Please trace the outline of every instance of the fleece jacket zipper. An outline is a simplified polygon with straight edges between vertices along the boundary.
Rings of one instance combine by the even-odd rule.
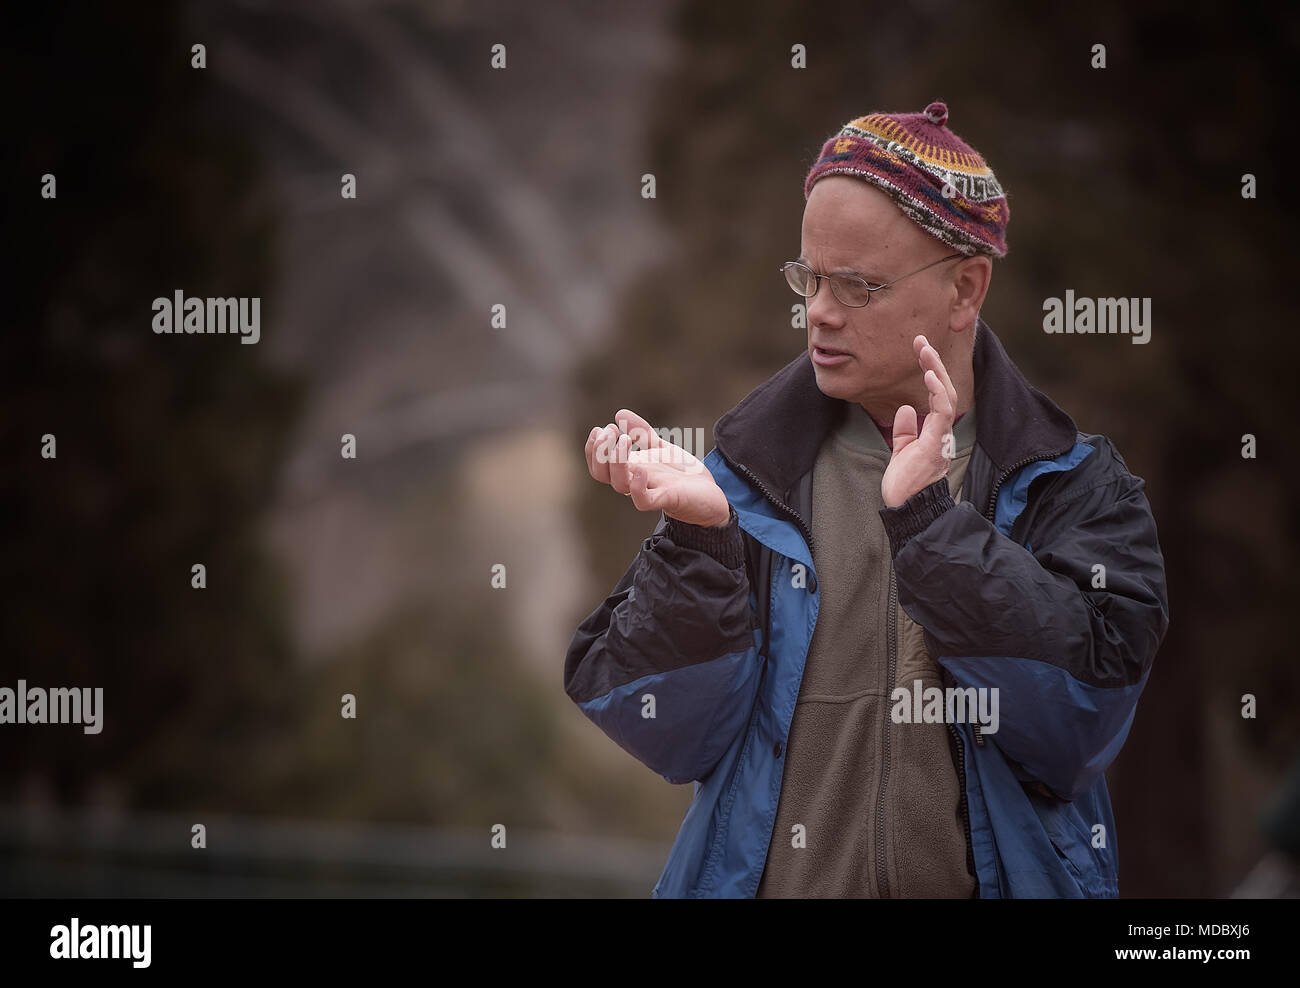
[[[878,898],[890,898],[885,839],[886,794],[890,771],[891,731],[891,717],[887,714],[882,718],[881,773],[878,794],[875,834]],[[886,697],[892,696],[896,676],[897,654],[897,620],[898,598],[894,570],[891,562],[890,575],[887,634],[888,654]]]

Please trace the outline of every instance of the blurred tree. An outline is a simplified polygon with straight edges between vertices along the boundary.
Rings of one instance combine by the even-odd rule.
[[[0,342],[7,378],[0,418],[7,468],[0,477],[0,504],[8,524],[0,685],[104,687],[104,733],[90,737],[73,728],[6,726],[0,752],[0,784],[11,797],[47,793],[64,805],[111,801],[127,807],[481,826],[489,818],[524,827],[604,828],[659,838],[681,811],[652,780],[621,775],[561,727],[575,712],[529,674],[504,641],[499,598],[456,566],[476,533],[459,527],[450,466],[422,493],[438,591],[415,607],[398,601],[370,632],[311,665],[298,661],[287,630],[289,588],[262,549],[262,518],[284,468],[288,435],[307,398],[305,380],[268,367],[266,341],[276,319],[273,241],[280,220],[252,131],[225,125],[205,72],[190,68],[189,33],[179,12],[87,10],[74,17],[52,5],[33,12],[0,69],[9,91],[31,94],[18,110],[12,154],[18,193],[6,199],[6,267],[18,274]],[[158,336],[151,331],[153,299],[178,289],[190,296],[259,296],[264,320],[262,344],[248,347],[229,336]],[[237,44],[219,47],[234,78],[252,87],[267,67]],[[438,407],[440,426],[468,418],[463,396]],[[48,171],[57,177],[58,199],[41,200],[39,178]],[[358,720],[341,721],[339,697],[357,694]],[[381,47],[401,41],[372,24],[365,38]],[[40,459],[40,437],[57,436],[58,458]],[[205,564],[207,589],[191,588],[193,564]],[[418,85],[418,65],[406,53],[404,71]],[[53,59],[35,40],[52,39]]]
[[[243,771],[283,707],[282,680],[289,663],[280,580],[258,546],[258,526],[301,395],[296,381],[265,366],[265,346],[246,346],[230,336],[158,336],[151,331],[152,300],[181,288],[190,296],[260,296],[264,320],[274,323],[270,247],[275,220],[250,147],[236,134],[211,129],[205,116],[206,73],[190,68],[190,42],[175,8],[62,7],[56,4],[28,10],[0,64],[4,91],[23,96],[11,106],[9,157],[14,172],[6,202],[5,270],[15,273],[0,339],[6,376],[0,416],[6,467],[0,478],[0,508],[7,526],[0,683],[11,686],[22,676],[32,686],[98,686],[104,689],[103,733],[90,737],[73,728],[6,727],[0,772],[7,793],[32,784],[74,804],[100,796],[150,806],[218,803],[241,791]],[[57,437],[57,459],[41,459],[39,442],[46,432]],[[207,567],[207,590],[191,589],[191,566]],[[40,177],[56,176],[58,198],[40,198]]]

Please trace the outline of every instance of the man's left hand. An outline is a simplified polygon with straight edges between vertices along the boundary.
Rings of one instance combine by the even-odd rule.
[[[899,406],[895,416],[892,435],[893,445],[891,458],[882,479],[882,496],[886,507],[896,507],[913,495],[946,476],[950,466],[954,443],[953,439],[944,439],[951,433],[957,405],[957,394],[940,356],[923,335],[917,335],[913,343],[929,395],[929,411],[918,436],[917,411],[910,405]]]

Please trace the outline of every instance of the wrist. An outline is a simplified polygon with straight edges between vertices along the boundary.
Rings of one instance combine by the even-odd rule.
[[[703,527],[721,528],[729,525],[733,514],[733,510],[727,502],[724,512],[714,520],[704,523]]]
[[[910,539],[921,533],[936,519],[956,506],[945,475],[909,497],[898,505],[888,505],[878,510],[891,545],[891,557],[896,557]]]
[[[707,553],[730,568],[735,568],[743,563],[744,555],[743,543],[736,513],[728,503],[728,518],[720,525],[700,525],[682,521],[667,515],[666,533],[677,545]]]
[[[947,478],[947,470],[943,475],[930,479],[915,489],[901,494],[885,494],[882,490],[882,501],[885,507],[891,509],[899,507],[923,491],[927,491],[940,481]]]
[[[688,526],[701,529],[716,529],[728,526],[732,518],[733,510],[728,503],[726,514],[699,521],[691,522],[669,515],[665,511],[666,516],[670,521],[678,526]]]

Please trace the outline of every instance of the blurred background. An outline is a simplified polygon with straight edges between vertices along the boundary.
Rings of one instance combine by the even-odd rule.
[[[1283,895],[1294,858],[1300,674],[1295,658],[1297,460],[1290,446],[1298,350],[1289,293],[1297,260],[1293,125],[1300,16],[1263,4],[1103,3],[1032,10],[1017,2],[598,3],[209,0],[150,5],[35,5],[6,25],[0,69],[7,107],[0,506],[4,529],[0,686],[102,686],[105,727],[0,725],[0,895],[650,895],[691,795],[632,759],[582,716],[562,690],[563,655],[577,624],[605,598],[658,520],[588,478],[581,448],[590,429],[628,406],[663,428],[704,429],[804,348],[777,265],[798,253],[803,177],[825,139],[853,116],[949,103],[951,128],[984,154],[1011,195],[1010,254],[998,263],[983,315],[1024,373],[1089,431],[1109,434],[1148,487],[1168,568],[1172,622],[1125,749],[1109,772],[1124,896]],[[1065,293],[1152,298],[1152,342],[1043,334],[1042,301]],[[261,297],[261,340],[153,334],[151,301],[174,294]],[[357,718],[340,717],[341,694],[357,696]],[[43,174],[57,176],[57,199],[39,196]],[[207,850],[191,849],[192,825],[207,827]],[[57,436],[57,459],[39,456],[45,433]],[[207,589],[191,588],[193,564],[207,566]],[[1258,198],[1241,197],[1243,174],[1256,175]],[[357,458],[340,457],[342,435],[356,436]],[[1093,44],[1106,45],[1106,69],[1091,68]],[[356,199],[340,196],[342,175],[356,176]],[[1243,693],[1257,697],[1257,717],[1241,717]]]

